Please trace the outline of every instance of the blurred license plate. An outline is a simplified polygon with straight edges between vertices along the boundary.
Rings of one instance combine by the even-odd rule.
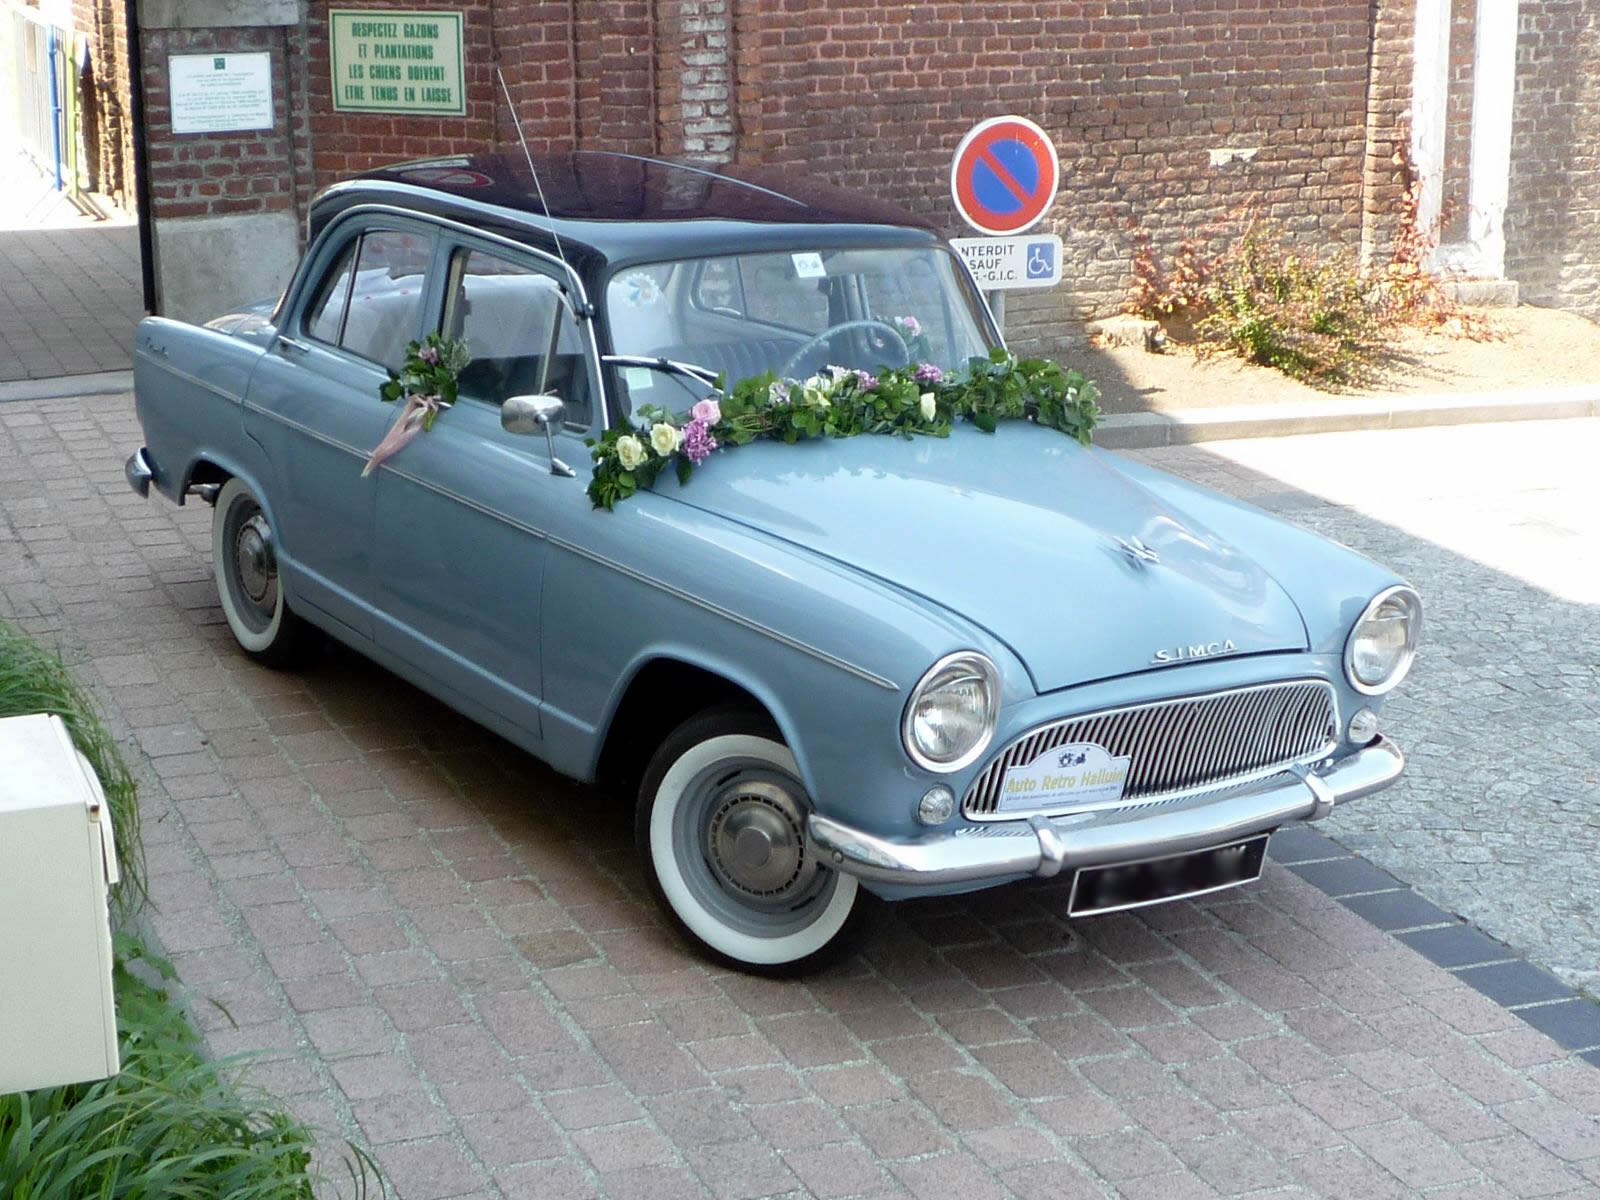
[[[1082,869],[1076,875],[1068,908],[1068,916],[1083,916],[1122,910],[1205,894],[1253,881],[1261,875],[1269,833],[1208,850],[1112,866]]]

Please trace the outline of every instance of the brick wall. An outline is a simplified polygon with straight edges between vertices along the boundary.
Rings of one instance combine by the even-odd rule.
[[[151,192],[155,218],[168,218],[286,211],[296,207],[297,169],[304,169],[304,122],[298,114],[291,120],[293,42],[285,29],[268,27],[243,29],[143,30],[141,35],[147,152],[152,174]],[[271,54],[274,91],[274,127],[262,131],[179,135],[172,132],[168,80],[169,56],[178,54],[267,51]]]
[[[1007,326],[1026,348],[1059,349],[1079,336],[1084,318],[1117,308],[1127,293],[1130,234],[1140,227],[1168,245],[1185,236],[1219,234],[1247,203],[1279,220],[1304,241],[1386,256],[1405,172],[1395,159],[1407,139],[1415,0],[1150,0],[1136,7],[1116,0],[558,0],[457,0],[465,15],[468,110],[463,118],[333,112],[330,89],[325,5],[307,2],[300,27],[234,32],[226,49],[269,48],[276,56],[281,118],[272,133],[243,138],[174,138],[165,127],[165,53],[183,47],[183,33],[150,34],[145,49],[158,209],[165,215],[305,207],[314,189],[372,166],[404,159],[516,146],[516,129],[493,76],[497,53],[532,148],[580,146],[784,165],[897,200],[955,235],[964,233],[948,196],[949,157],[961,135],[978,119],[1012,110],[1040,122],[1055,138],[1063,168],[1062,198],[1041,228],[1063,236],[1066,283],[1057,291],[1012,293]],[[1595,305],[1596,145],[1600,107],[1595,0],[1550,0],[1523,4],[1507,272],[1533,297]],[[1470,96],[1470,0],[1456,0],[1455,94]],[[1450,177],[1464,178],[1467,113],[1456,112]],[[1213,150],[1256,150],[1252,159],[1213,165]],[[85,11],[121,10],[120,0],[75,0]],[[366,0],[368,9],[414,7],[414,0]]]
[[[489,0],[459,0],[450,6],[464,13],[463,48],[466,79],[466,116],[396,116],[382,113],[336,112],[332,104],[327,4],[307,3],[306,37],[309,52],[298,68],[309,103],[314,178],[318,187],[355,173],[398,160],[468,151],[488,146],[496,141],[496,102]],[[506,75],[513,78],[513,64],[532,74],[526,48],[513,38],[506,38]],[[357,5],[364,8],[417,8],[416,3]],[[559,4],[517,6],[525,9],[560,8]]]
[[[1506,218],[1506,276],[1519,282],[1524,301],[1575,309],[1600,320],[1600,7],[1591,0],[1543,0],[1521,6],[1511,161],[1510,202]]]
[[[659,5],[664,20],[657,39],[659,102],[658,118],[663,153],[725,162],[733,157],[736,141],[732,112],[734,72],[734,17],[732,0],[669,0]]]
[[[1371,16],[1370,37],[1371,56],[1367,89],[1366,143],[1363,158],[1360,257],[1364,263],[1379,263],[1389,260],[1398,223],[1397,208],[1410,179],[1406,164],[1409,153],[1409,122],[1414,54],[1415,0],[1375,0]]]
[[[89,190],[108,195],[120,205],[131,210],[134,203],[133,145],[131,115],[131,83],[128,72],[127,29],[123,5],[117,0],[71,0],[71,28],[88,52],[82,74],[75,80],[82,130],[78,183]],[[25,7],[40,8],[33,0],[28,0]]]
[[[758,89],[740,92],[740,121],[760,158],[805,167],[845,185],[890,194],[955,234],[963,232],[947,195],[949,158],[961,134],[979,118],[1012,111],[1035,120],[1053,135],[1062,162],[1062,199],[1044,225],[1065,239],[1065,284],[1054,292],[1014,293],[1008,301],[1007,329],[1027,344],[1050,348],[1071,339],[1081,318],[1118,307],[1127,289],[1129,232],[1137,224],[1167,242],[1215,224],[1249,200],[1307,240],[1355,245],[1360,237],[1371,7],[1366,2],[1265,4],[1255,0],[1214,0],[1206,5],[1160,0],[1134,6],[1112,0],[1071,3],[909,3],[904,0],[834,0],[822,26],[816,5],[768,0],[760,5]],[[1219,147],[1259,148],[1254,160],[1212,167],[1208,152]]]

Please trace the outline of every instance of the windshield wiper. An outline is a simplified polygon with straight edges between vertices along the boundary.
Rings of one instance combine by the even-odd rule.
[[[697,380],[711,387],[717,387],[719,373],[703,366],[656,356],[624,355],[602,355],[602,362],[607,365],[651,368],[675,375],[684,375]]]

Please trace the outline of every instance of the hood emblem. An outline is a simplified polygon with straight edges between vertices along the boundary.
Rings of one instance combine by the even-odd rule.
[[[1233,640],[1227,639],[1220,641],[1180,645],[1175,647],[1156,649],[1150,662],[1156,665],[1164,665],[1201,658],[1220,656],[1236,652],[1237,648]]]
[[[1113,540],[1118,548],[1135,566],[1142,567],[1148,564],[1156,564],[1160,562],[1157,552],[1144,543],[1135,535],[1127,538],[1113,537]]]

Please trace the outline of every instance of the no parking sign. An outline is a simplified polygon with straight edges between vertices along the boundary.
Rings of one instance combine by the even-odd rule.
[[[1039,221],[1052,205],[1059,185],[1059,164],[1053,144],[1041,128],[1025,118],[1009,115],[981,121],[960,141],[951,165],[951,192],[958,212],[973,228],[990,235],[1017,234]]]

